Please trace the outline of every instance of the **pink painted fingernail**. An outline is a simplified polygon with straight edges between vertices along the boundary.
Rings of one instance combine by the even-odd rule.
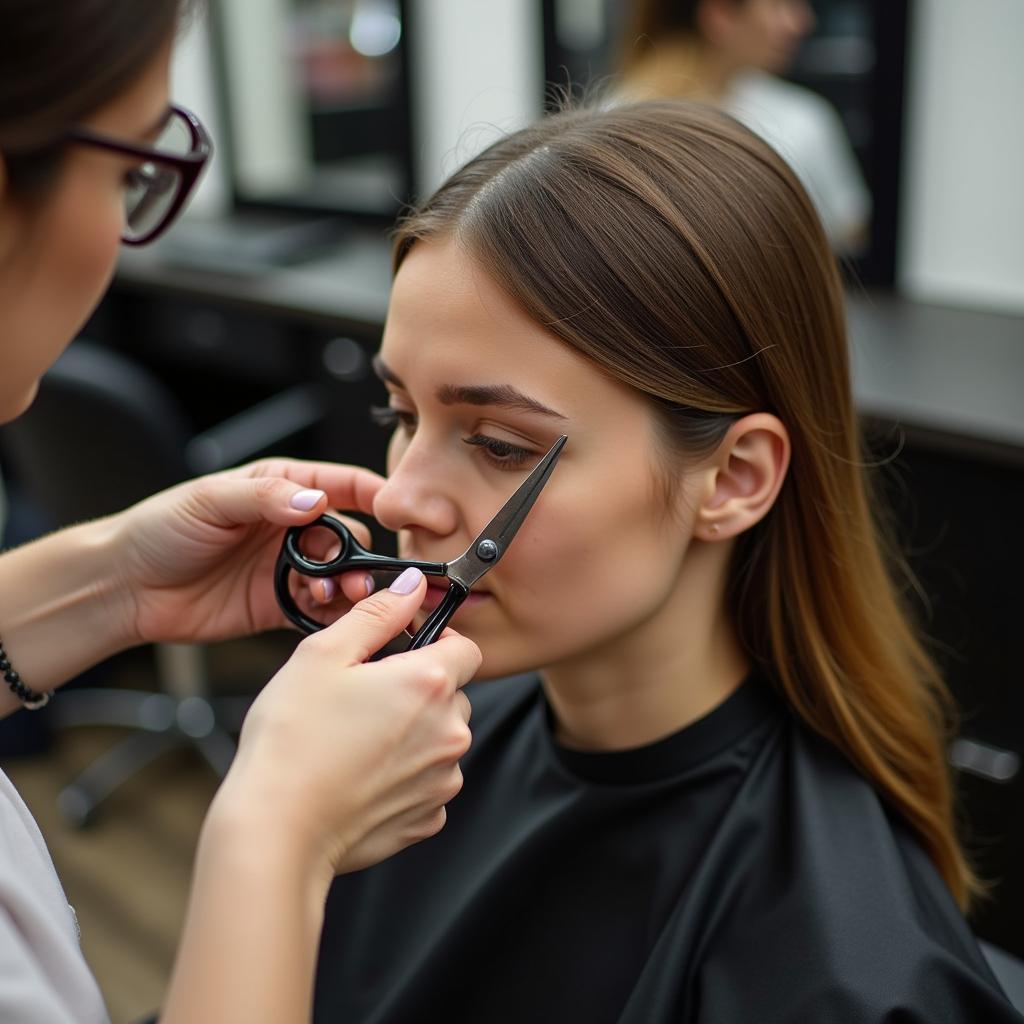
[[[364,583],[367,597],[375,591],[375,583],[371,575],[367,574],[364,578]]]
[[[337,589],[334,579],[326,578],[322,580],[323,588],[323,598],[326,602],[330,600],[335,596]]]
[[[315,507],[318,502],[326,495],[324,491],[316,489],[306,489],[295,493],[290,500],[290,506],[294,509],[302,511],[308,511]]]
[[[412,593],[418,586],[424,574],[417,568],[410,566],[403,571],[390,585],[389,590],[394,593],[401,595],[406,595]]]

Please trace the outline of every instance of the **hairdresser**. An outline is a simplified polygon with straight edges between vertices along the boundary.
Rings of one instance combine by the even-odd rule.
[[[834,251],[842,255],[855,255],[865,243],[872,202],[843,124],[835,110],[823,97],[781,77],[791,65],[799,42],[814,28],[814,13],[808,0],[631,0],[623,6],[623,25],[619,41],[618,69],[620,99],[685,98],[700,100],[722,108],[765,139],[789,162],[812,197]]]
[[[297,647],[295,655],[263,689],[246,719],[234,764],[213,802],[202,829],[185,929],[161,1020],[167,1022],[298,1021],[308,1019],[315,959],[326,892],[334,875],[368,865],[440,830],[445,806],[462,784],[457,760],[469,746],[468,703],[459,688],[474,674],[480,656],[474,644],[452,633],[426,649],[367,664],[367,658],[410,621],[426,590],[421,574],[411,569],[390,590],[370,595],[361,576],[341,580],[355,609]],[[122,240],[141,242],[161,232],[181,207],[210,146],[200,123],[172,104],[168,92],[169,60],[183,12],[180,0],[0,0],[0,422],[10,422],[31,404],[40,378],[70,341],[106,290]],[[270,575],[283,530],[334,508],[368,511],[382,480],[362,469],[276,459],[192,481],[109,518],[82,524],[0,556],[0,713],[41,706],[61,683],[119,650],[149,642],[205,642],[284,626],[274,601]],[[80,951],[76,925],[36,824],[8,779],[0,772],[0,1020],[34,1024],[108,1020],[100,993]],[[332,596],[319,581],[300,600],[319,603]]]

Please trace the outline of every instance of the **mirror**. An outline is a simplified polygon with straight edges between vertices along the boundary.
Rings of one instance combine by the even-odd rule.
[[[403,0],[214,0],[211,6],[215,53],[227,129],[227,156],[237,205],[328,213],[390,221],[411,192],[407,51]]]
[[[907,27],[907,0],[811,0],[816,24],[799,44],[782,78],[826,99],[837,114],[848,145],[853,173],[862,177],[871,202],[865,230],[857,232],[857,239],[837,249],[858,278],[868,284],[893,285],[895,274]],[[563,90],[569,85],[575,94],[594,86],[614,92],[618,55],[633,0],[541,0],[545,30],[545,64],[548,87]]]

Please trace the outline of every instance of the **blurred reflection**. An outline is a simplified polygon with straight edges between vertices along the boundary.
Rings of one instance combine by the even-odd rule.
[[[816,25],[815,11],[803,0],[555,0],[555,31],[564,54],[577,54],[569,73],[593,79],[603,71],[615,73],[610,85],[615,102],[654,96],[688,97],[718,104],[772,144],[796,170],[815,202],[835,249],[844,255],[862,252],[867,240],[872,201],[843,123],[832,105],[818,93],[779,76],[791,73],[797,59],[800,73],[824,81],[827,85],[859,83],[872,71],[873,49],[857,3],[825,3],[825,31],[804,42]],[[862,139],[870,128],[855,116]]]
[[[233,154],[233,174],[239,199],[286,206],[390,216],[407,196],[409,188],[407,112],[401,7],[398,0],[216,0],[217,33]]]

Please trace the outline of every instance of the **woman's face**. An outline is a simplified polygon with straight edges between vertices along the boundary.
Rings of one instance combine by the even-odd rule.
[[[387,385],[397,426],[389,449],[389,480],[377,497],[373,513],[384,526],[398,532],[402,556],[443,561],[459,556],[562,433],[569,438],[552,476],[503,559],[481,581],[452,624],[479,644],[484,654],[482,677],[495,677],[593,655],[657,621],[676,586],[691,530],[690,494],[684,477],[673,515],[667,507],[655,453],[654,422],[646,401],[635,391],[609,377],[527,317],[455,242],[417,242],[397,273],[377,369]],[[424,610],[435,606],[445,591],[432,586]]]
[[[717,14],[706,20],[707,29],[713,42],[725,51],[738,66],[781,74],[791,65],[797,46],[806,34],[814,28],[815,18],[808,0],[709,0],[717,8]]]
[[[58,179],[40,198],[11,197],[0,169],[0,423],[8,422],[25,410],[34,398],[40,377],[55,361],[99,302],[113,273],[123,228],[123,193],[125,176],[132,166],[132,160],[85,145],[69,146]],[[83,123],[92,130],[129,141],[151,143],[168,108],[170,43],[128,90]]]

